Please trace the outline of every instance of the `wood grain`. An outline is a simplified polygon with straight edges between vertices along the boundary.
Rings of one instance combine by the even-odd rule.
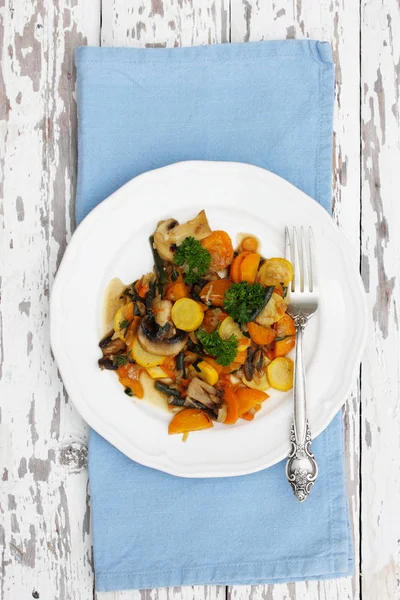
[[[399,360],[400,339],[398,317],[399,304],[400,248],[399,238],[400,222],[400,207],[398,193],[400,182],[399,96],[400,72],[400,11],[397,1],[389,0],[383,3],[362,1],[361,49],[362,53],[361,90],[362,146],[363,150],[362,173],[362,272],[372,319],[366,355],[362,370],[362,532],[363,598],[369,600],[376,598],[400,598],[400,518],[398,508],[400,504],[400,463],[399,459],[400,415],[399,393],[400,389]]]
[[[10,600],[35,597],[64,600],[68,598],[87,600],[92,596],[93,583],[86,468],[86,427],[67,399],[50,349],[48,330],[49,290],[73,226],[73,201],[76,176],[76,112],[73,56],[75,47],[88,41],[96,43],[99,33],[99,7],[93,1],[91,14],[85,14],[83,3],[72,0],[38,1],[0,2],[2,33],[1,128],[0,133],[2,224],[0,271],[2,279],[1,316],[2,320],[1,395],[1,457],[2,475],[1,498],[2,571],[0,598]],[[86,33],[83,27],[84,21],[90,23]]]

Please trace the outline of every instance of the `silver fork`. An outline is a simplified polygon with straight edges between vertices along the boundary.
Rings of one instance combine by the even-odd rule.
[[[286,466],[286,475],[296,497],[301,503],[307,498],[318,475],[318,467],[311,449],[311,434],[306,412],[306,389],[305,370],[303,354],[303,335],[308,321],[318,309],[318,287],[314,240],[311,226],[308,230],[308,243],[302,226],[300,233],[300,241],[295,226],[291,237],[287,227],[285,227],[285,236],[286,258],[291,261],[294,269],[294,276],[291,286],[290,303],[287,311],[293,318],[296,328],[296,350],[294,374],[294,412],[290,438],[291,448]]]

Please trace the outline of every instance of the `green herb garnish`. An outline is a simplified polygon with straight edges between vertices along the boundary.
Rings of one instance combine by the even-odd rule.
[[[171,275],[171,279],[174,283],[178,278],[179,276],[179,272],[175,269],[173,269]]]
[[[185,271],[185,282],[189,284],[196,283],[202,276],[206,274],[210,266],[211,260],[211,256],[207,249],[202,247],[201,243],[193,237],[187,237],[177,249],[174,255],[174,263],[179,266],[183,267]]]
[[[223,307],[235,321],[241,325],[250,321],[254,318],[254,315],[262,309],[266,302],[266,293],[269,288],[265,288],[260,284],[255,283],[251,284],[244,282],[234,284],[225,292]]]
[[[133,394],[131,388],[127,387],[124,390],[125,394],[126,394],[131,397]]]
[[[120,330],[125,329],[129,326],[130,323],[129,322],[127,319],[121,320],[119,324]]]
[[[122,366],[128,363],[129,363],[133,364],[134,362],[132,358],[130,356],[131,351],[129,351],[128,354],[124,355],[120,354],[115,357],[115,361],[118,366]]]
[[[196,331],[196,334],[198,339],[207,353],[215,358],[217,363],[223,366],[227,366],[233,362],[237,354],[238,348],[238,339],[233,335],[226,340],[222,339],[217,331],[209,333],[203,330]]]

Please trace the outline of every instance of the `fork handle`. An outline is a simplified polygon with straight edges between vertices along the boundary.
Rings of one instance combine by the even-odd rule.
[[[297,499],[302,502],[307,498],[316,479],[318,474],[318,467],[311,449],[311,434],[307,418],[306,409],[306,395],[305,372],[303,353],[303,335],[308,319],[304,314],[300,313],[293,317],[297,334],[294,382],[294,415],[290,438],[291,444],[291,448],[286,466],[286,475]]]
[[[306,440],[307,430],[306,391],[305,369],[303,351],[303,336],[305,327],[308,321],[307,317],[302,314],[294,316],[294,321],[296,328],[296,351],[295,358],[294,381],[294,431],[296,438],[296,443],[300,445],[304,445]]]

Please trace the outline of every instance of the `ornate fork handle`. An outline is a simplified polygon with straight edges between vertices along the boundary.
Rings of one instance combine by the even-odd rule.
[[[293,316],[296,329],[296,350],[295,367],[294,390],[294,420],[291,430],[291,448],[286,467],[286,474],[295,495],[298,500],[302,502],[307,498],[316,479],[318,474],[318,467],[311,449],[311,434],[306,412],[306,395],[305,372],[303,353],[303,333],[308,321],[308,316],[301,312]]]

